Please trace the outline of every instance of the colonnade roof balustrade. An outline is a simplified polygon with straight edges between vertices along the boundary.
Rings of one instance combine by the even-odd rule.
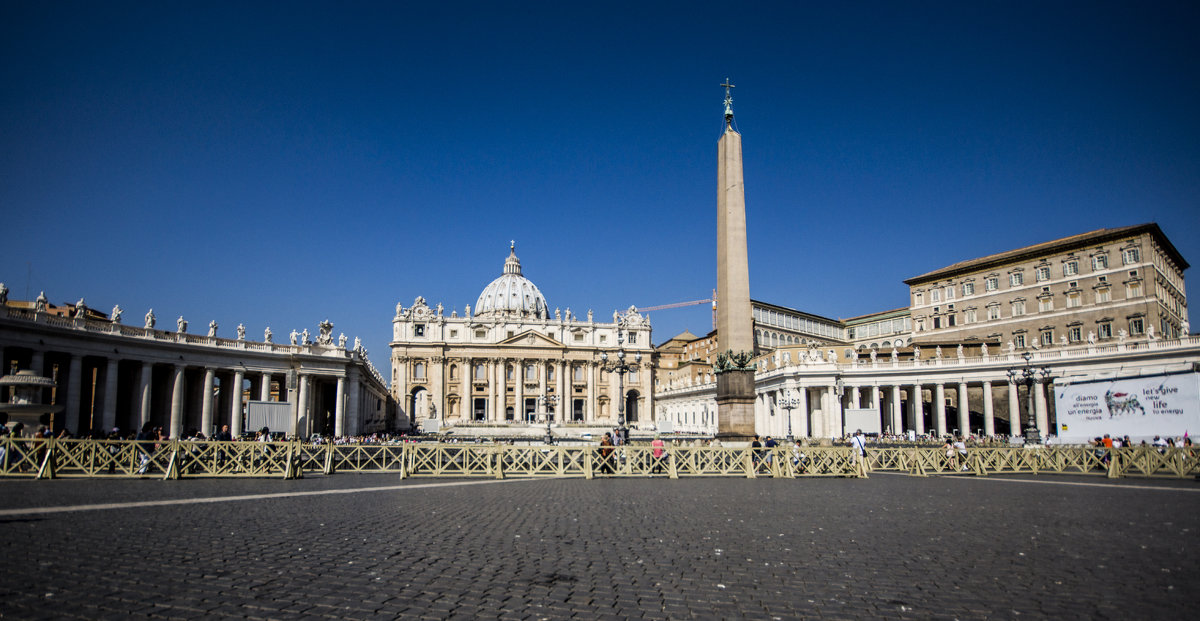
[[[350,349],[333,344],[325,345],[313,343],[297,345],[228,338],[134,326],[111,321],[84,318],[64,317],[30,309],[5,307],[3,316],[10,320],[29,323],[50,328],[94,335],[98,337],[120,337],[139,340],[146,344],[185,345],[261,354],[288,355],[303,355],[356,360],[362,363],[367,372],[384,388],[388,385],[383,376],[370,361],[362,349]]]

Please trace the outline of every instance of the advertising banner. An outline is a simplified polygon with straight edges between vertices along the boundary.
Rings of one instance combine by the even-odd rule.
[[[1200,432],[1200,373],[1183,373],[1096,381],[1055,386],[1057,426],[1058,436],[1063,442],[1074,443],[1084,442],[1108,434],[1114,437],[1129,435],[1133,441],[1150,440],[1155,436],[1176,437]]]

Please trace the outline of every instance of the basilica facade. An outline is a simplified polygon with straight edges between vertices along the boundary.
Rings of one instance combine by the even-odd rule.
[[[623,424],[636,428],[651,428],[653,424],[654,401],[652,382],[656,362],[649,320],[634,309],[613,313],[611,322],[598,322],[590,310],[583,317],[556,309],[551,313],[545,298],[536,285],[524,276],[513,244],[504,262],[502,274],[483,289],[474,307],[467,306],[462,316],[453,310],[448,316],[440,303],[432,307],[420,296],[407,308],[398,303],[393,320],[391,390],[402,417],[427,431],[451,428],[528,427],[549,422],[563,428],[613,427]]]

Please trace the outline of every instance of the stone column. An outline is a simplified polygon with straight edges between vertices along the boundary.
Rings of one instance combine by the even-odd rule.
[[[877,386],[870,386],[871,398],[871,407],[876,413],[878,415],[882,417],[881,398],[881,389]]]
[[[152,410],[152,386],[153,364],[148,362],[143,361],[140,371],[139,394],[139,415],[138,430],[151,420]]]
[[[499,382],[497,374],[497,364],[496,359],[492,358],[487,360],[485,364],[485,373],[488,380],[488,410],[485,415],[485,419],[492,422],[497,422],[501,420],[499,413],[500,409],[497,397]]]
[[[956,403],[958,411],[958,426],[960,431],[960,435],[964,437],[968,436],[970,431],[969,424],[969,400],[966,382],[960,382],[958,385],[958,393]]]
[[[270,391],[272,380],[272,375],[269,373],[263,373],[260,382],[259,401],[270,401]]]
[[[515,359],[513,362],[515,386],[515,396],[514,419],[523,423],[526,422],[525,407],[524,403],[525,361],[522,359]]]
[[[903,415],[901,401],[901,387],[897,383],[891,386],[891,433],[898,434],[903,432]]]
[[[309,413],[308,402],[310,389],[309,384],[310,376],[307,374],[300,374],[298,378],[299,384],[298,407],[296,419],[293,422],[293,429],[289,430],[292,435],[298,437],[308,436],[309,418]]]
[[[344,405],[345,397],[345,377],[337,377],[335,415],[334,436],[341,437],[345,435],[345,409]]]
[[[911,423],[910,427],[918,436],[925,434],[923,411],[924,398],[923,395],[923,386],[920,384],[915,384],[910,387],[910,395],[909,399]]]
[[[357,435],[361,433],[363,429],[364,415],[359,375],[357,368],[352,367],[348,375],[349,389],[348,408],[346,412],[346,424],[345,435]],[[468,383],[468,389],[472,385]]]
[[[860,408],[861,399],[860,392],[860,387],[856,385],[852,387],[851,392],[851,407],[856,409]]]
[[[994,409],[992,391],[992,382],[989,380],[984,380],[982,389],[983,393],[984,431],[985,436],[990,437],[995,435],[994,413]]]
[[[800,387],[795,391],[799,401],[799,406],[796,410],[799,414],[798,418],[794,419],[795,425],[793,431],[794,436],[799,437],[809,437],[811,433],[809,422],[809,414],[808,391],[808,387]]]
[[[937,432],[939,437],[944,437],[947,433],[947,426],[945,404],[945,399],[944,384],[940,382],[935,384],[934,404],[936,415],[935,423]]]
[[[67,395],[66,407],[63,424],[66,428],[81,434],[84,430],[80,428],[80,415],[82,384],[82,356],[73,353],[70,357],[66,389]]]
[[[118,387],[118,365],[119,361],[115,358],[108,358],[105,372],[104,397],[103,403],[101,428],[106,432],[110,431],[116,424],[117,397]]]
[[[31,360],[30,369],[40,376],[44,376],[48,375],[44,371],[44,353],[39,350],[34,350],[31,355]]]
[[[169,427],[169,437],[172,439],[179,439],[182,434],[183,420],[184,398],[185,366],[177,364],[173,366],[174,376],[172,387],[172,394],[171,409]]]
[[[232,390],[230,396],[230,411],[231,433],[236,440],[244,427],[242,410],[243,398],[243,391],[244,371],[241,369],[236,369],[232,383]]]
[[[596,385],[597,384],[598,366],[595,361],[587,361],[585,371],[587,382],[587,400],[585,404],[585,418],[588,423],[595,423],[598,419]]]
[[[215,380],[215,372],[213,368],[206,367],[205,371],[203,387],[201,417],[201,431],[207,437],[212,437],[213,415],[213,392]]]
[[[1037,380],[1033,385],[1035,405],[1036,419],[1039,434],[1044,438],[1050,434],[1048,419],[1048,413],[1045,390],[1045,381]]]
[[[1016,383],[1010,380],[1008,383],[1008,401],[1010,425],[1010,436],[1017,437],[1021,435],[1020,410],[1020,404],[1018,388]]]
[[[558,400],[558,404],[556,408],[556,419],[561,423],[568,421],[570,417],[572,401],[573,391],[568,391],[566,387],[570,385],[566,377],[566,367],[562,361],[555,361],[556,393]]]

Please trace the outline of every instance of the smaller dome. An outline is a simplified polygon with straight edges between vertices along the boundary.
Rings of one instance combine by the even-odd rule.
[[[535,285],[522,275],[520,262],[515,253],[515,241],[510,246],[510,254],[506,259],[502,275],[490,283],[479,296],[475,308],[475,316],[500,315],[531,316],[544,319],[547,315],[547,306],[545,298]]]

